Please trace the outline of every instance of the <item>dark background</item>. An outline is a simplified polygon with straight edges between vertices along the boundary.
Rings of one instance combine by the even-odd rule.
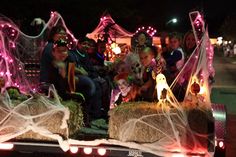
[[[28,27],[31,21],[36,17],[40,17],[47,22],[50,17],[50,11],[58,11],[64,19],[68,28],[74,33],[77,38],[93,31],[99,22],[101,16],[105,11],[109,12],[113,19],[124,28],[131,32],[135,32],[138,27],[143,26],[153,26],[158,32],[166,30],[169,31],[174,31],[185,32],[191,28],[190,21],[188,15],[189,11],[198,10],[204,14],[204,17],[209,27],[210,37],[216,37],[222,35],[222,29],[220,29],[225,21],[226,17],[235,15],[236,10],[233,4],[233,1],[199,0],[122,0],[1,0],[0,9],[0,13],[8,17],[18,24],[24,32],[30,34]],[[171,18],[175,17],[179,20],[177,24],[171,24],[165,25]]]

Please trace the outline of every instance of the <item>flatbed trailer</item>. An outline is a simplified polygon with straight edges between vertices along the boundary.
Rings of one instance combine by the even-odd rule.
[[[70,145],[70,149],[66,152],[63,151],[57,142],[41,141],[22,141],[19,140],[15,141],[13,140],[8,142],[0,144],[0,155],[5,157],[10,156],[25,156],[23,157],[32,156],[38,156],[42,157],[44,156],[48,157],[55,156],[66,156],[71,157],[75,156],[78,157],[82,156],[99,157],[99,156],[114,157],[159,157],[161,157],[147,152],[136,149],[133,149],[121,146],[113,145],[104,145],[92,146],[74,145]],[[208,148],[209,152],[207,153],[214,155],[215,157],[219,156],[223,157],[225,153],[225,144],[224,140],[226,135],[226,109],[224,105],[220,104],[212,104],[213,115],[215,119],[214,130],[215,128],[215,135],[213,138],[215,139],[215,143]],[[207,156],[204,152],[198,153],[191,153],[191,152],[184,154],[180,152],[163,152],[163,154],[170,154],[167,156],[176,157],[194,157],[198,156],[199,157],[203,156],[203,157]]]

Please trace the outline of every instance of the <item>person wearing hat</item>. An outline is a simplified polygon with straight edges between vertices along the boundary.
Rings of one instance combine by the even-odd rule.
[[[129,73],[128,73],[125,72],[117,74],[114,78],[114,80],[117,85],[118,89],[113,89],[112,91],[110,105],[110,109],[111,109],[118,105],[122,102],[125,102],[136,101],[140,99],[140,88],[132,83],[132,79],[129,75]]]

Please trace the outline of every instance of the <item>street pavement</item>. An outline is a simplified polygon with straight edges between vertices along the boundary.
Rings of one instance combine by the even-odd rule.
[[[215,82],[212,89],[211,96],[211,101],[214,103],[220,104],[224,104],[226,106],[227,114],[227,121],[226,125],[227,129],[226,134],[226,157],[235,157],[236,155],[236,57],[225,57],[223,56],[223,52],[219,51],[215,51],[214,60],[213,66],[214,66],[216,72],[215,77]]]

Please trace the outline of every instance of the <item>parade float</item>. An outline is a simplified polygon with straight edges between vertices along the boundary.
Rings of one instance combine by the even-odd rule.
[[[61,100],[53,86],[48,87],[48,95],[42,95],[40,86],[32,82],[29,76],[26,75],[22,59],[26,56],[35,57],[41,51],[43,43],[37,42],[42,37],[46,30],[49,30],[60,22],[67,28],[62,18],[57,12],[53,12],[49,21],[38,36],[29,36],[24,34],[13,22],[6,18],[0,18],[0,88],[1,92],[0,99],[0,140],[1,146],[9,146],[9,141],[13,141],[9,148],[13,149],[14,145],[20,144],[14,141],[21,141],[28,140],[38,142],[34,146],[46,147],[50,145],[40,144],[40,141],[54,142],[57,141],[59,146],[64,152],[83,153],[78,150],[83,148],[84,154],[90,155],[94,155],[94,150],[98,150],[96,155],[105,156],[112,156],[112,151],[118,151],[120,156],[143,156],[146,152],[157,156],[190,155],[213,156],[215,143],[215,121],[210,100],[210,90],[209,77],[215,74],[212,66],[213,54],[213,48],[210,43],[209,36],[202,17],[199,12],[194,12],[190,13],[190,17],[196,40],[198,44],[191,56],[171,86],[168,86],[165,76],[161,74],[155,75],[156,83],[156,93],[158,98],[158,102],[127,102],[109,111],[109,123],[106,138],[98,138],[86,140],[76,135],[83,129],[83,116],[79,102],[73,101],[65,101]],[[184,101],[180,102],[176,99],[172,91],[176,83],[187,83],[187,87]],[[69,37],[72,46],[76,40],[68,30]],[[32,142],[24,145],[33,145]],[[33,46],[30,44],[37,44]]]

